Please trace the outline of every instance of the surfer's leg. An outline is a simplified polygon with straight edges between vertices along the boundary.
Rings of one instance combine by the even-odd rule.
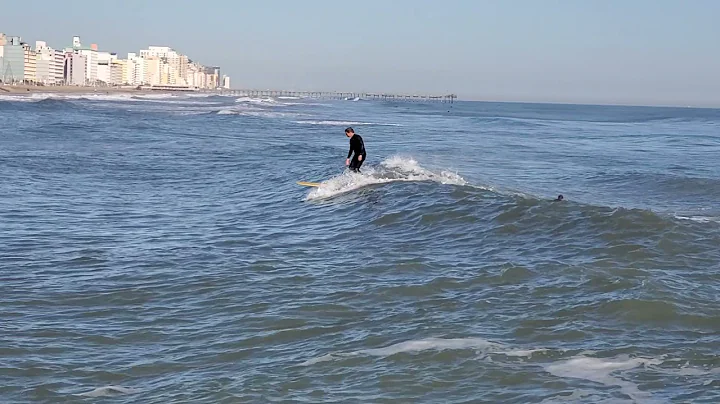
[[[358,160],[358,156],[355,156],[352,161],[350,165],[354,171],[359,173],[360,172],[360,168],[365,161],[366,157],[366,155],[362,155],[362,160]]]
[[[358,171],[361,164],[361,163],[362,162],[358,161],[358,157],[356,154],[352,159],[349,165],[350,170],[356,172]]]

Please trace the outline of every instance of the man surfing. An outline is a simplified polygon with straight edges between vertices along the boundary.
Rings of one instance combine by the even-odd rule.
[[[345,133],[348,138],[350,138],[350,147],[346,161],[346,165],[353,171],[359,173],[361,165],[363,164],[366,158],[366,152],[364,144],[362,137],[354,132],[353,128],[349,127],[345,129]],[[354,151],[355,153],[351,161],[350,158]]]

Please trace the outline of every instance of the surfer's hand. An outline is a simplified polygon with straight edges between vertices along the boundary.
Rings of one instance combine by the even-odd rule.
[[[363,156],[361,155],[358,156],[358,161],[362,161]]]
[[[349,165],[350,161],[350,159],[346,159],[346,164],[345,162],[346,166]]]

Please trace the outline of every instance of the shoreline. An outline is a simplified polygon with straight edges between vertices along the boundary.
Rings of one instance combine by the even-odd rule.
[[[136,95],[159,94],[192,93],[196,93],[199,91],[176,91],[165,89],[148,89],[150,88],[138,89],[135,87],[96,87],[74,86],[45,86],[23,85],[0,85],[0,95],[19,96],[37,94],[131,94]]]

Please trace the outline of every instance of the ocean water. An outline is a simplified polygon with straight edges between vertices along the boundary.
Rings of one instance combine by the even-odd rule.
[[[223,96],[101,95],[0,97],[0,402],[224,403],[309,402],[580,403],[718,403],[720,394],[720,110],[458,102],[454,104],[302,99],[257,99]],[[369,156],[360,175],[343,171],[349,142],[342,130],[351,125],[365,140]],[[296,185],[300,181],[324,181],[318,189]]]

